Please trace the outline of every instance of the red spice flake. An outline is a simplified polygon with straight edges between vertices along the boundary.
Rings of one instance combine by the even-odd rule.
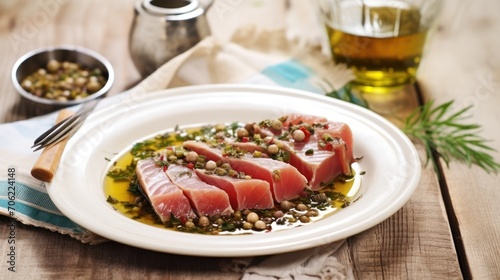
[[[245,143],[249,142],[249,137],[242,137],[242,142]]]
[[[164,159],[164,155],[161,155],[159,159],[161,161],[165,160]]]
[[[169,166],[165,165],[163,167],[163,172],[167,171],[168,167]]]
[[[333,145],[330,143],[326,143],[325,148],[324,146],[325,150],[332,151],[333,151]]]
[[[324,129],[328,129],[329,127],[329,125],[328,124],[324,124]]]
[[[310,138],[311,134],[306,128],[302,126],[303,127],[298,128],[304,133],[305,137],[303,141],[304,142],[308,142]]]
[[[190,163],[187,163],[186,167],[190,169],[194,169],[194,164],[192,162],[188,162]]]

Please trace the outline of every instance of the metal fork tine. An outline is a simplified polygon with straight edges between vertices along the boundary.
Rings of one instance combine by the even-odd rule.
[[[59,129],[52,131],[52,133],[37,144],[32,147],[33,148],[37,146],[39,146],[35,151],[39,149],[43,148],[51,144],[63,139],[63,136],[67,135],[69,131],[70,131],[81,122],[81,116],[79,116],[73,115],[77,117],[71,119],[71,120],[58,127]]]
[[[34,144],[32,147],[32,148],[38,145],[42,140],[59,127],[63,125],[65,123],[71,121],[69,120],[75,116],[73,115],[74,116],[70,116],[63,120],[58,123],[42,134],[36,139],[35,138]]]
[[[37,138],[34,142],[34,144],[31,148],[37,148],[33,151],[37,151],[50,145],[58,142],[78,129],[83,122],[86,118],[91,112],[98,102],[98,99],[96,99],[83,104],[81,108],[76,112],[76,114],[60,122],[52,127]]]
[[[70,135],[80,127],[83,122],[84,119],[81,118],[76,121],[70,126],[68,126],[63,130],[58,133],[58,134],[50,138],[45,139],[45,140],[42,144],[41,142],[37,148],[32,151],[35,152],[44,148],[50,145],[55,144],[61,141]]]
[[[34,141],[34,145],[31,147],[33,148],[40,145],[44,145],[44,143],[45,143],[53,137],[56,137],[53,135],[58,135],[62,131],[66,131],[68,126],[70,126],[73,122],[77,120],[78,116],[79,115],[73,115],[58,123],[41,135]]]

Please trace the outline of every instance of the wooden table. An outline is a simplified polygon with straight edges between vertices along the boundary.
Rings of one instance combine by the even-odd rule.
[[[352,266],[356,279],[500,279],[500,188],[497,175],[487,174],[479,168],[453,162],[447,168],[443,163],[439,180],[431,166],[424,168],[418,188],[407,204],[394,215],[375,227],[349,238],[337,254],[340,262]],[[116,81],[109,95],[117,94],[141,80],[127,52],[128,34],[133,14],[133,1],[114,0],[102,1],[11,1],[0,2],[0,123],[32,118],[32,112],[20,102],[10,80],[10,70],[16,59],[25,52],[43,46],[58,44],[74,44],[94,49],[109,59],[116,70]],[[482,137],[492,139],[490,145],[500,151],[500,57],[497,50],[500,46],[500,23],[497,14],[500,9],[500,2],[494,0],[456,1],[447,0],[438,31],[421,68],[419,83],[423,99],[434,99],[439,103],[454,99],[458,108],[474,104],[470,121],[483,125]],[[182,256],[152,252],[112,242],[94,246],[85,245],[69,237],[38,228],[17,224],[17,235],[18,268],[16,273],[7,272],[6,255],[9,217],[0,217],[0,279],[101,279],[109,277],[128,279],[150,278],[159,279],[239,279],[239,273],[220,272],[219,263],[225,259]],[[283,3],[266,4],[262,1],[253,0],[237,5],[233,1],[224,23],[214,21],[214,25],[234,29],[243,22],[239,13],[251,13],[255,15],[245,20],[275,27],[283,24],[283,14],[271,12],[268,8],[285,7]],[[214,33],[223,36],[227,34],[217,29]],[[496,160],[500,162],[500,154],[495,153]]]

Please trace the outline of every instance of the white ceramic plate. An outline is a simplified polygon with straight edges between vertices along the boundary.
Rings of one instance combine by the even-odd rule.
[[[303,249],[325,244],[352,236],[378,224],[392,215],[405,204],[418,184],[421,170],[418,155],[413,145],[400,130],[378,115],[361,107],[316,94],[276,87],[223,85],[178,88],[154,93],[129,95],[118,103],[92,114],[81,129],[68,142],[58,171],[52,183],[48,185],[48,191],[56,206],[73,221],[102,236],[121,243],[152,250],[177,254],[222,257],[251,256],[281,253]],[[112,158],[129,147],[137,140],[175,126],[236,121],[257,121],[268,118],[279,117],[288,113],[318,114],[331,120],[347,122],[353,131],[355,157],[364,157],[359,163],[362,170],[366,171],[359,193],[359,199],[348,207],[324,219],[301,227],[263,234],[224,236],[212,236],[177,232],[140,223],[124,216],[115,210],[107,203],[103,188],[103,182],[109,162],[104,158]]]

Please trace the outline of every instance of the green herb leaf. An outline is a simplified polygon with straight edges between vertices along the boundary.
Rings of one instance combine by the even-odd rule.
[[[477,124],[463,123],[468,118],[467,114],[471,106],[462,109],[456,112],[452,112],[453,106],[453,100],[434,107],[434,100],[432,100],[415,109],[404,121],[404,126],[401,130],[415,142],[421,143],[424,145],[426,153],[426,165],[431,161],[437,173],[438,171],[438,164],[433,156],[434,150],[442,160],[448,165],[453,160],[466,163],[469,167],[475,165],[481,168],[488,173],[493,173],[497,174],[500,170],[500,163],[496,162],[490,153],[496,150],[487,145],[487,140],[477,135],[482,127]],[[336,90],[329,84],[329,89],[324,89],[325,95],[331,97],[353,103],[369,109],[369,104],[364,100],[359,98],[353,93],[348,85]]]
[[[500,164],[488,153],[495,150],[487,145],[487,141],[478,135],[481,125],[463,123],[463,121],[469,117],[465,114],[470,110],[470,106],[460,110],[455,113],[451,112],[453,100],[434,107],[434,101],[432,100],[417,108],[407,117],[403,128],[403,132],[415,141],[422,143],[425,147],[427,159],[426,164],[431,160],[436,171],[438,166],[433,157],[433,151],[436,151],[447,165],[453,160],[466,163],[469,167],[473,165],[478,166],[488,173],[497,173],[500,169]]]
[[[331,90],[325,90],[325,95],[331,97],[345,101],[361,106],[369,109],[369,105],[367,101],[359,97],[351,91],[351,89],[349,85],[347,85],[337,90],[333,89],[332,85],[326,81],[325,82],[329,85],[330,89]]]
[[[119,202],[117,199],[109,195],[106,201],[112,204],[115,204]]]

